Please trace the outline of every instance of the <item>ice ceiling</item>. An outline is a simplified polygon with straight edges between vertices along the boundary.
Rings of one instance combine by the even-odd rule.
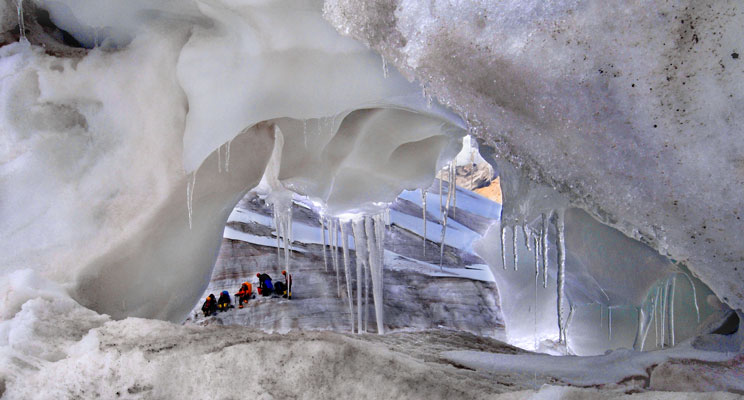
[[[438,169],[458,152],[459,140],[469,129],[503,161],[519,166],[510,181],[516,185],[528,178],[562,192],[557,204],[541,202],[538,188],[511,199],[507,181],[504,220],[510,224],[528,224],[546,210],[572,204],[685,263],[730,306],[744,307],[742,224],[744,189],[744,145],[741,139],[744,66],[738,56],[744,22],[735,2],[623,4],[571,1],[558,2],[334,1],[160,1],[26,0],[25,5],[28,40],[0,48],[0,104],[3,132],[0,138],[0,251],[4,271],[30,267],[63,284],[80,303],[115,317],[138,316],[178,320],[188,311],[208,280],[228,214],[245,191],[257,185],[281,136],[281,165],[278,176],[284,187],[324,202],[330,214],[366,211],[394,198],[402,189],[427,186]],[[339,34],[333,27],[380,52],[407,76],[424,83],[424,92],[359,42]],[[9,32],[17,23],[15,5],[10,1],[4,7],[1,31]],[[464,119],[426,98],[433,95],[459,113]]]

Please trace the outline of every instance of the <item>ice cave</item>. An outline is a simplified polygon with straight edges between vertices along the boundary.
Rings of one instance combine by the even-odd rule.
[[[4,399],[337,398],[620,399],[732,399],[744,396],[744,56],[744,3],[736,0],[557,1],[509,0],[0,0],[0,395]]]

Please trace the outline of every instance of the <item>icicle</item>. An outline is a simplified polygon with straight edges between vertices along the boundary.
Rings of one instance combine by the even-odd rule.
[[[513,238],[512,242],[513,254],[514,271],[518,271],[518,245],[517,224],[512,227]]]
[[[698,303],[695,286],[692,280],[688,274],[683,272],[681,274],[686,278],[690,285],[692,290],[694,303],[696,312],[697,320],[698,324],[700,321],[700,313]]]
[[[368,248],[370,255],[370,260],[369,264],[370,268],[372,283],[373,299],[375,308],[376,320],[379,334],[384,334],[383,313],[383,273],[382,257],[379,253],[379,246],[377,242],[382,240],[375,226],[379,222],[377,218],[365,217],[365,227],[367,238]]]
[[[524,237],[525,246],[530,253],[532,251],[531,246],[531,238],[532,234],[531,230],[527,224],[522,224],[522,226],[521,226]]]
[[[448,192],[447,199],[442,219],[442,227],[440,245],[440,270],[443,270],[443,255],[445,244],[445,240],[446,232],[448,217],[450,206],[450,202],[452,198],[452,189],[453,187],[450,181],[448,184]]]
[[[542,215],[542,237],[541,241],[542,247],[542,251],[541,251],[543,262],[543,288],[547,288],[547,284],[548,266],[549,266],[548,259],[548,217],[544,212]]]
[[[356,258],[356,276],[357,320],[357,333],[361,333],[363,322],[362,285],[364,269],[363,268],[367,261],[368,257],[366,250],[366,238],[364,226],[364,219],[359,219],[352,222],[352,231],[354,239]]]
[[[540,267],[539,265],[540,253],[540,248],[538,244],[538,240],[537,235],[534,235],[533,238],[535,254],[534,258],[535,268],[535,284],[536,286],[539,278]]]
[[[439,197],[440,203],[439,201],[440,221],[443,217],[443,183],[442,181],[443,173],[444,172],[440,171],[439,180]]]
[[[281,225],[279,219],[279,213],[278,206],[275,202],[273,205],[273,213],[274,225],[276,232],[276,238],[277,246],[276,244],[277,258],[277,262],[276,260],[277,265],[281,265],[281,241],[280,237],[281,233]]]
[[[611,346],[612,336],[612,308],[610,305],[608,308],[608,340],[610,343]]]
[[[383,73],[384,78],[388,78],[388,68],[387,63],[384,57],[382,57],[382,61]]]
[[[189,227],[191,230],[192,226],[193,202],[193,197],[195,182],[196,170],[192,174],[192,178],[191,182],[187,182],[187,205],[188,217]]]
[[[669,309],[668,321],[669,326],[668,328],[670,336],[670,345],[673,346],[675,345],[674,318],[674,301],[676,285],[676,274],[671,277],[668,309]]]
[[[222,146],[221,144],[217,149],[218,173],[221,173],[222,171],[221,151]]]
[[[664,348],[664,345],[666,345],[666,325],[667,319],[666,321],[667,309],[667,298],[669,286],[669,280],[661,287],[661,314],[659,314],[661,321],[660,325],[661,331],[661,348]]]
[[[230,152],[231,144],[232,140],[231,140],[227,142],[226,151],[225,170],[227,172],[229,172]]]
[[[600,302],[599,304],[600,318],[600,323],[599,325],[600,329],[603,328],[603,306]]]
[[[285,266],[284,271],[285,269],[289,275],[290,267],[290,252],[292,240],[292,232],[291,234],[292,226],[292,203],[290,200],[288,209],[282,211],[281,219],[283,223],[283,234],[284,246]]]
[[[504,270],[506,270],[507,269],[506,264],[506,255],[505,251],[506,245],[505,247],[506,237],[506,227],[507,226],[503,225],[503,221],[502,219],[501,224],[502,224],[500,228],[501,232],[500,233],[501,243],[502,265]]]
[[[351,275],[349,267],[349,258],[348,233],[346,229],[346,223],[340,221],[340,227],[342,239],[343,255],[344,266],[346,283],[348,302],[349,306],[351,332],[354,333],[354,315],[353,300],[351,284]]]
[[[563,334],[565,322],[563,315],[563,308],[565,284],[565,249],[564,226],[564,216],[563,211],[559,210],[556,214],[556,219],[555,223],[558,234],[557,241],[558,264],[557,279],[557,301],[558,323],[561,333],[559,341],[564,344],[566,343],[565,338]]]
[[[456,177],[457,179],[456,172],[456,166],[455,162],[451,162],[451,169],[449,189],[452,193],[453,199],[453,218],[456,218],[456,211],[457,207],[456,204],[457,186]]]
[[[338,221],[332,219],[330,225],[331,223],[331,242],[332,256],[333,266],[336,273],[337,287],[337,295],[340,299],[341,297],[340,278],[340,274],[338,262]]]
[[[325,220],[321,215],[320,219],[321,225],[321,232],[323,239],[323,254],[325,271],[328,272],[327,251],[326,231],[325,226]]]
[[[421,189],[422,207],[423,230],[423,256],[425,259],[426,255],[427,230],[427,218],[426,195],[427,193],[425,189]]]
[[[19,41],[26,41],[25,26],[24,17],[23,4],[23,0],[17,0],[17,11],[19,27]]]
[[[660,290],[661,288],[657,286],[655,291],[654,312],[655,316],[654,321],[655,330],[656,346],[660,349],[661,345],[659,333],[659,322],[660,318],[659,316],[660,312],[656,310],[660,305]]]

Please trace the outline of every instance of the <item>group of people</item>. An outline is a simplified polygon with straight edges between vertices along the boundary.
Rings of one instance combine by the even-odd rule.
[[[266,297],[274,295],[281,296],[284,298],[291,299],[292,281],[292,275],[283,270],[284,282],[279,281],[273,283],[271,277],[265,273],[257,273],[256,276],[260,282],[257,288],[257,294]],[[233,307],[230,297],[229,292],[225,290],[221,292],[219,299],[216,299],[214,294],[210,294],[206,299],[201,308],[205,317],[215,314],[220,311],[227,311]],[[253,288],[251,283],[246,281],[241,286],[239,290],[235,295],[238,306],[241,310],[251,298],[256,298],[253,294]]]

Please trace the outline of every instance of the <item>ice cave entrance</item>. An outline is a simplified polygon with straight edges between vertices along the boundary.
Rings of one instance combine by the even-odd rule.
[[[376,215],[327,215],[319,202],[298,194],[291,194],[291,207],[284,211],[266,199],[269,194],[259,186],[245,195],[229,216],[217,262],[204,294],[235,291],[247,279],[257,285],[256,273],[266,273],[283,282],[281,271],[287,269],[294,276],[293,300],[257,297],[244,309],[216,317],[221,323],[246,325],[280,333],[293,329],[332,330],[357,333],[436,328],[455,329],[502,339],[523,348],[554,354],[594,355],[622,347],[649,350],[672,346],[710,327],[710,321],[720,321],[723,313],[730,313],[707,287],[680,264],[659,255],[656,251],[602,224],[579,209],[566,207],[560,211],[541,212],[536,220],[509,224],[510,208],[500,206],[515,194],[502,192],[502,178],[505,190],[522,191],[520,201],[529,203],[533,194],[546,188],[525,187],[517,170],[478,151],[478,143],[468,134],[458,155],[437,173],[429,188],[402,191],[397,199]],[[559,294],[559,246],[564,247],[563,294]],[[195,307],[190,319],[207,323]],[[453,180],[457,189],[450,191]]]

